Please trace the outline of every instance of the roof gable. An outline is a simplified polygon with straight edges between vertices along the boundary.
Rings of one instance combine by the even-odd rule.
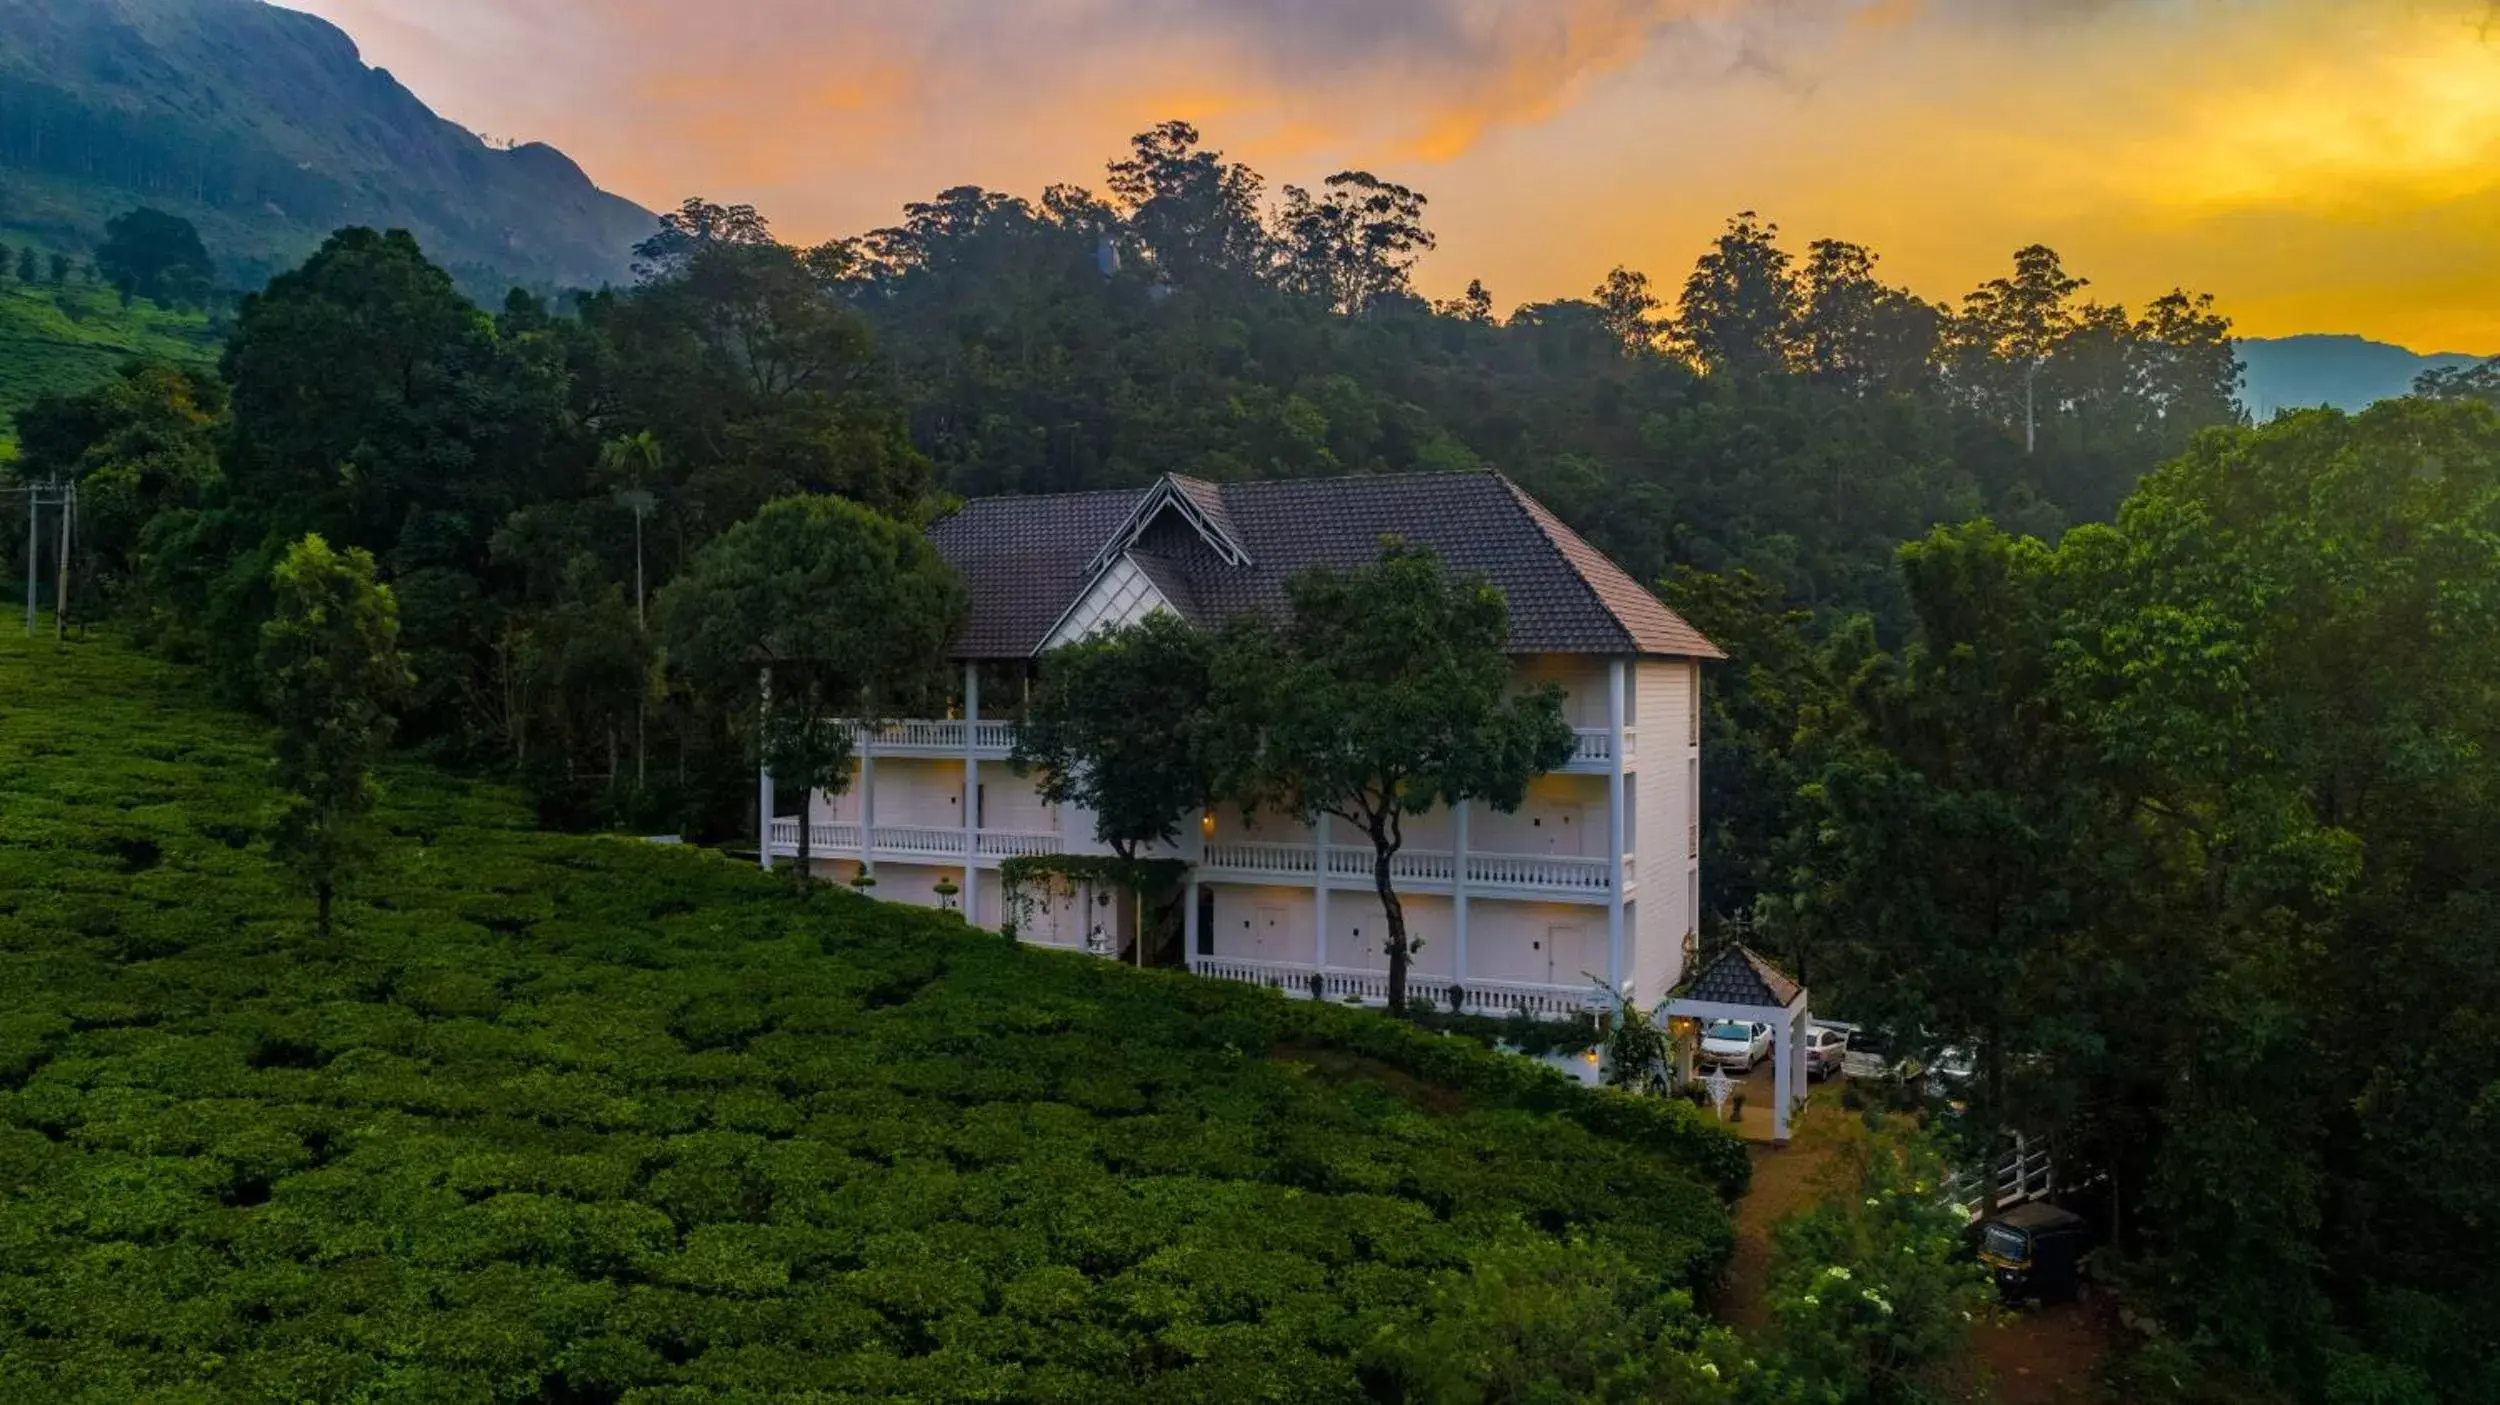
[[[1711,1004],[1758,1007],[1779,1010],[1788,1008],[1803,990],[1794,979],[1741,943],[1725,949],[1702,969],[1679,998]]]
[[[1118,555],[1136,544],[1160,521],[1172,515],[1189,524],[1216,554],[1231,565],[1249,565],[1250,557],[1234,528],[1217,485],[1206,481],[1168,473],[1143,495],[1126,522],[1102,545],[1088,565],[1095,573],[1107,568]]]

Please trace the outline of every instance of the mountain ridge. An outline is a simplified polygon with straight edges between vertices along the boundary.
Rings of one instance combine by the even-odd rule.
[[[2423,353],[2351,333],[2312,333],[2273,338],[2241,338],[2236,346],[2246,368],[2241,401],[2253,418],[2261,422],[2282,411],[2325,406],[2356,412],[2377,401],[2408,394],[2416,377],[2430,370],[2474,366],[2490,357],[2454,352]]]
[[[628,276],[631,246],[654,226],[651,212],[600,188],[568,155],[542,142],[502,149],[438,114],[387,70],[366,64],[353,37],[326,19],[255,0],[0,0],[0,27],[12,40],[0,53],[0,223],[59,249],[93,245],[105,217],[144,203],[193,219],[232,280],[247,287],[298,261],[342,224],[408,228],[473,290],[492,296],[495,282],[589,287]]]

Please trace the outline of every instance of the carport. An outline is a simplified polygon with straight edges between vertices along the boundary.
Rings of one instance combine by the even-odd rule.
[[[1810,1019],[1808,991],[1794,979],[1743,944],[1727,947],[1664,1005],[1662,1015],[1706,1022],[1727,1021],[1768,1024],[1773,1032],[1774,1085],[1773,1138],[1776,1145],[1787,1144],[1793,1106],[1806,1081],[1806,1033]]]

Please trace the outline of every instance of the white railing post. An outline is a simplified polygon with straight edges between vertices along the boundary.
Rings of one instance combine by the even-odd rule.
[[[964,919],[968,926],[979,926],[977,857],[979,853],[980,791],[977,739],[980,704],[978,666],[976,660],[965,663],[965,699],[961,726],[964,749],[964,790],[962,799],[966,857],[963,887],[960,897]]]
[[[1609,836],[1608,981],[1611,989],[1623,990],[1625,945],[1624,850],[1627,837],[1626,810],[1626,778],[1623,742],[1626,724],[1626,662],[1619,658],[1610,661],[1608,707],[1612,758],[1609,775]]]

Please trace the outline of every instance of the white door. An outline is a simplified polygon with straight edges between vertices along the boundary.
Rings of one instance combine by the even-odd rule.
[[[1286,944],[1286,915],[1281,907],[1261,907],[1256,910],[1252,953],[1257,960],[1280,961],[1284,959]]]
[[[1584,983],[1587,970],[1584,951],[1585,928],[1577,924],[1549,925],[1543,943],[1546,970],[1545,983],[1551,985],[1579,986]]]

